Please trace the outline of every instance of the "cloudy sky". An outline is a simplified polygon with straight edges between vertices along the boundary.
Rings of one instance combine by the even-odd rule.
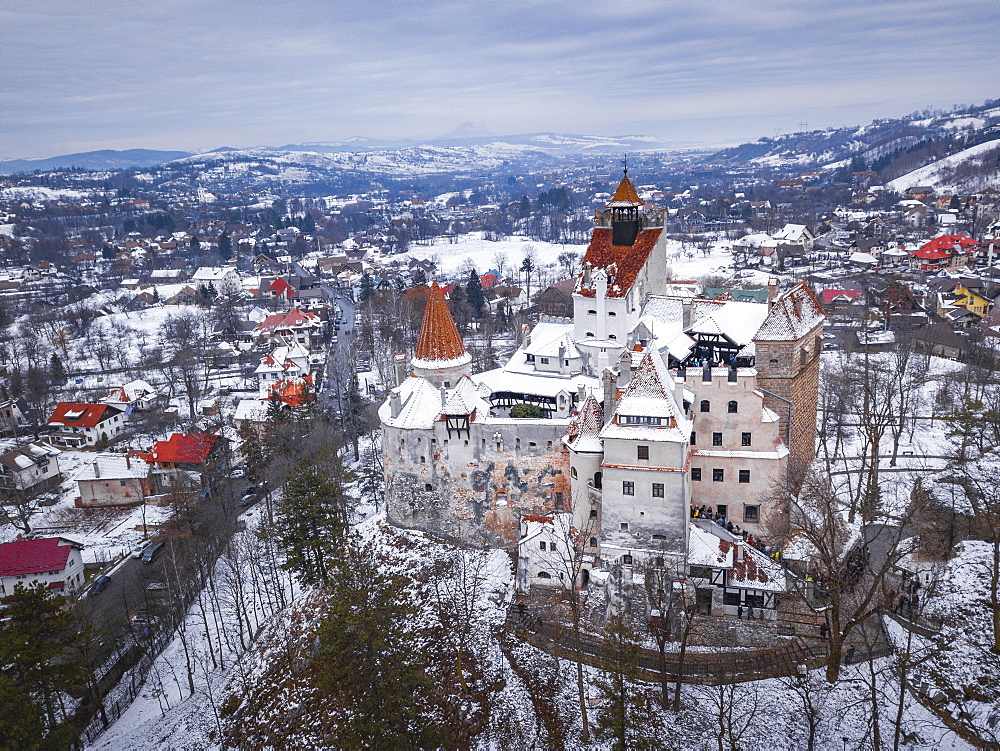
[[[135,0],[0,0],[0,158],[43,156],[101,148],[204,149],[336,140],[356,136],[395,138],[439,136],[470,120],[497,134],[555,131],[607,135],[640,134],[707,143],[734,142],[782,132],[864,122],[873,118],[1000,97],[1000,59],[997,54],[1000,5],[996,0],[829,1],[721,0],[662,1],[530,0],[321,1]]]

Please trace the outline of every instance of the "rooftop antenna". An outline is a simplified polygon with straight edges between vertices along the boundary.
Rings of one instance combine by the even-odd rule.
[[[627,175],[627,152],[624,156],[623,167],[623,172],[626,177]]]

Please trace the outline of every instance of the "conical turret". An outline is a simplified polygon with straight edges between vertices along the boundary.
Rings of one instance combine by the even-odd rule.
[[[466,349],[448,307],[444,292],[437,283],[433,281],[429,292],[412,364],[415,375],[426,378],[439,387],[450,387],[456,384],[460,378],[469,374],[471,358]]]

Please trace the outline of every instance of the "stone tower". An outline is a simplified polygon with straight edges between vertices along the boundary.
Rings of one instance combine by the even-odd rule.
[[[820,304],[804,281],[772,300],[769,313],[754,339],[756,368],[758,372],[758,386],[765,394],[765,405],[779,415],[781,436],[790,450],[793,468],[811,462],[815,456],[816,422],[818,395],[820,354],[822,350],[822,331],[826,317]]]

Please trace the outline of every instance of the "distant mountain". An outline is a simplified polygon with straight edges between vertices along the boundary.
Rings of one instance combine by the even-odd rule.
[[[70,154],[38,159],[0,160],[0,174],[6,174],[74,168],[93,170],[111,170],[150,167],[189,156],[191,152],[175,151],[164,151],[141,149],[130,150],[103,150]]]
[[[346,153],[404,149],[412,147],[494,147],[501,149],[508,147],[525,147],[554,156],[565,156],[593,154],[618,154],[629,152],[673,151],[696,147],[694,143],[673,141],[638,135],[600,136],[547,132],[507,135],[491,135],[481,126],[471,123],[465,123],[448,134],[437,138],[388,140],[357,137],[334,142],[318,142],[298,144],[288,144],[272,149],[276,151],[306,151],[320,153]]]

